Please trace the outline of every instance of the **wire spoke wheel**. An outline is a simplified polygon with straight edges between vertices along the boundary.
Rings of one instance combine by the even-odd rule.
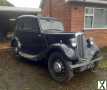
[[[91,72],[96,72],[97,70],[97,69],[99,62],[95,62],[94,64],[93,62],[93,66],[94,67],[90,68]]]
[[[54,52],[49,58],[48,62],[48,66],[49,72],[52,78],[57,81],[60,82],[65,82],[70,80],[73,76],[73,70],[71,70],[68,66],[66,60],[67,62],[67,58],[62,54],[57,52]]]

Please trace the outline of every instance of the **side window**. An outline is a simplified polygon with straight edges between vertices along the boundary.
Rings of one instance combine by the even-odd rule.
[[[23,21],[23,25],[22,30],[27,31],[33,31],[34,27],[33,26],[33,21],[32,23],[33,19],[28,18],[24,18]]]
[[[39,28],[40,30],[37,19],[33,18],[23,18],[19,20],[18,19],[16,26],[16,30],[27,31],[31,32],[30,31],[32,32],[33,31],[37,33],[40,31]]]
[[[33,19],[32,23],[33,22],[34,31],[37,33],[41,31],[40,30],[39,24],[37,19]]]
[[[16,25],[16,30],[22,30],[23,25],[22,20],[17,20]]]
[[[28,31],[33,31],[38,33],[39,31],[39,26],[37,20],[34,18],[25,18],[23,21],[23,30]]]

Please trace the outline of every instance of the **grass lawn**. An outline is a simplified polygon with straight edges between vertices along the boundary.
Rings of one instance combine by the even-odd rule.
[[[102,48],[101,51],[103,58],[104,59],[100,62],[99,67],[99,68],[103,69],[107,69],[107,46],[106,48]]]

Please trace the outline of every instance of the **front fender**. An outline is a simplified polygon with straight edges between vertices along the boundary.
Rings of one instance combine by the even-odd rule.
[[[51,48],[49,49],[53,50],[52,49],[56,50],[60,50],[70,59],[74,59],[75,57],[75,51],[71,48],[64,44],[61,44],[57,43],[59,44],[54,44],[50,46]]]

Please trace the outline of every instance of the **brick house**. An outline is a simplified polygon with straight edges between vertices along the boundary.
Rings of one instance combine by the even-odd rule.
[[[107,40],[106,42],[107,38],[107,1],[105,0],[42,0],[41,6],[42,10],[42,15],[47,16],[52,16],[57,18],[63,22],[65,26],[65,31],[77,32],[84,31],[88,38],[90,35],[92,38],[93,36],[99,46],[102,47],[107,47]]]

